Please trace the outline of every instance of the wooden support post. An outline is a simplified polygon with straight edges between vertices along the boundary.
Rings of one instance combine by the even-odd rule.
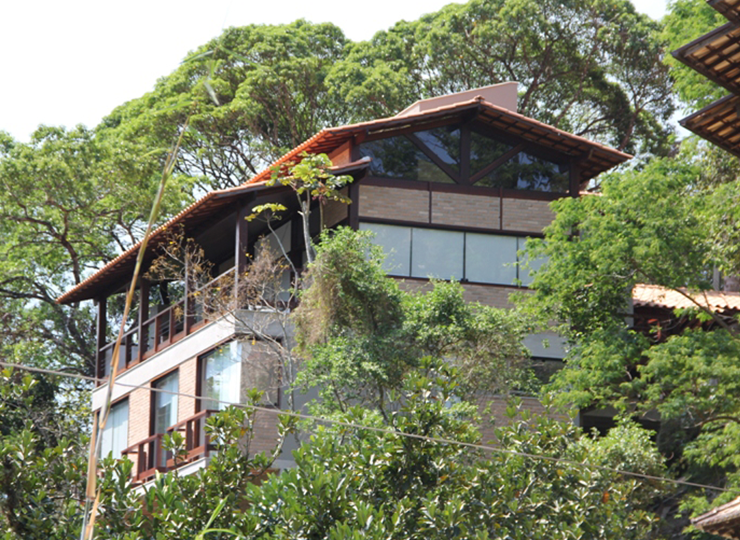
[[[107,301],[106,297],[101,297],[97,299],[97,310],[96,333],[95,377],[101,378],[106,370],[100,361],[104,361],[103,354],[101,350],[106,344],[107,320],[107,310],[106,312]]]
[[[302,229],[302,220],[298,214],[294,214],[291,219],[291,228],[290,232],[291,244],[291,249],[289,255],[292,263],[296,270],[301,271],[303,263],[302,256],[304,245],[304,241]],[[293,276],[294,279],[297,276]]]
[[[350,228],[357,230],[359,229],[359,217],[360,195],[360,187],[357,180],[356,180],[350,184],[348,188],[348,195],[351,201],[349,208],[349,219],[348,219]]]
[[[574,159],[570,163],[570,170],[569,181],[570,195],[575,198],[579,197],[580,189],[580,182],[581,176],[580,163]]]
[[[192,280],[189,278],[192,271],[190,258],[186,252],[185,256],[184,267],[184,288],[183,311],[183,332],[186,337],[190,332],[190,328],[192,324],[192,311],[194,298],[191,296],[194,291],[192,289]]]
[[[144,359],[144,354],[146,350],[148,341],[148,330],[145,326],[145,322],[149,317],[149,299],[150,285],[148,280],[142,277],[139,280],[139,312],[138,337],[139,343],[136,361],[140,362]]]
[[[239,309],[239,295],[240,281],[246,272],[248,265],[248,246],[249,242],[248,231],[248,223],[246,218],[249,214],[249,204],[245,202],[239,206],[236,216],[235,239],[235,268],[234,293],[235,309]]]

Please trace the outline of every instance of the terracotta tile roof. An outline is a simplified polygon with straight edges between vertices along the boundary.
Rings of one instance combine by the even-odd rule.
[[[581,181],[585,182],[596,175],[630,159],[630,155],[548,125],[502,107],[484,101],[481,96],[472,99],[401,117],[392,117],[354,124],[324,129],[284,155],[267,168],[239,187],[211,192],[182,211],[154,232],[150,240],[150,249],[152,253],[156,244],[172,226],[182,223],[195,221],[227,204],[253,187],[262,186],[269,180],[274,168],[300,159],[302,153],[328,153],[355,137],[363,138],[370,134],[388,133],[411,126],[422,129],[425,124],[448,119],[452,122],[462,114],[469,111],[477,111],[478,119],[496,129],[511,133],[523,139],[552,149],[575,158],[581,158]],[[137,244],[57,299],[58,303],[70,303],[92,298],[95,293],[116,282],[124,282],[129,279],[140,244]],[[354,162],[339,168],[343,170],[349,165],[362,167],[366,162]]]
[[[703,531],[733,539],[740,540],[740,496],[732,501],[716,508],[691,520],[692,524]]]
[[[440,120],[446,118],[454,119],[466,111],[477,110],[478,114],[477,119],[493,128],[513,134],[526,140],[549,148],[560,153],[583,159],[581,166],[581,183],[585,182],[605,171],[630,159],[632,156],[601,144],[564,131],[483,100],[480,95],[476,98],[400,117],[396,116],[343,126],[324,129],[283,156],[266,169],[246,183],[265,181],[269,178],[274,167],[296,160],[302,152],[317,153],[326,153],[340,146],[351,139],[378,133],[388,132],[410,126],[423,128],[424,123]]]
[[[637,284],[632,290],[633,303],[636,307],[641,306],[671,309],[682,309],[696,307],[694,302],[679,292],[674,290],[655,285]],[[705,291],[689,294],[693,299],[701,305],[717,312],[729,312],[740,311],[740,293],[719,291]]]
[[[740,92],[740,25],[730,22],[710,32],[672,52],[675,58],[721,86],[734,93]]]
[[[733,22],[740,23],[740,0],[708,0],[709,6],[713,8],[725,16],[729,20]]]
[[[190,224],[208,216],[213,212],[232,203],[235,198],[249,192],[258,191],[266,187],[264,182],[257,184],[253,184],[210,192],[200,199],[187,207],[153,232],[149,239],[148,251],[153,254],[158,241],[164,239],[168,231],[187,220]],[[90,298],[89,292],[93,288],[97,290],[116,283],[130,281],[131,276],[141,241],[137,243],[108,263],[102,268],[59,297],[56,301],[61,304],[67,304]]]
[[[728,95],[702,109],[679,121],[682,126],[722,148],[736,156],[740,156],[740,101],[740,97],[733,95]]]

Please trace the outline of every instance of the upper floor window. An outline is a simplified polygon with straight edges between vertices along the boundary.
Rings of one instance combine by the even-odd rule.
[[[495,136],[475,127],[451,125],[365,142],[358,147],[362,157],[371,157],[370,174],[375,177],[497,188],[558,193],[567,193],[570,185],[570,167],[565,155],[561,159],[547,155],[540,149],[511,140],[506,140],[503,135]]]
[[[404,277],[454,279],[473,282],[506,285],[529,285],[533,281],[530,272],[541,268],[542,260],[526,262],[526,256],[522,252],[527,237],[512,236],[368,223],[362,223],[359,228],[375,232],[374,243],[382,247],[385,255],[384,269],[390,275]]]

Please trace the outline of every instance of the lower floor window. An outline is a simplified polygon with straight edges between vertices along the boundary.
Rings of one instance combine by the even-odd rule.
[[[128,427],[129,407],[128,398],[111,406],[107,422],[105,427],[102,432],[101,449],[101,456],[105,457],[111,454],[116,458],[121,457],[121,452],[128,447]]]

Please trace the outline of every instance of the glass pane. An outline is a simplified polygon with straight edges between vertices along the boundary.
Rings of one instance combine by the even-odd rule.
[[[526,254],[522,254],[519,258],[519,278],[522,285],[529,286],[533,280],[531,273],[536,272],[547,262],[547,258],[541,257],[530,260]],[[518,250],[524,250],[525,246],[526,238],[519,238],[518,243]]]
[[[412,142],[406,137],[400,136],[363,143],[359,147],[361,157],[371,157],[370,170],[370,176],[393,178],[451,184],[455,182],[440,169]]]
[[[533,155],[526,152],[521,152],[505,164],[474,184],[479,186],[500,187],[507,189],[514,189],[549,192],[566,193],[569,187],[569,166],[565,164],[558,164]]]
[[[128,405],[128,399],[116,404],[111,407],[106,425],[102,433],[101,450],[101,456],[104,457],[111,453],[116,458],[120,457],[122,451],[128,448],[128,418],[129,414]]]
[[[470,170],[472,175],[476,174],[499,158],[505,153],[510,150],[512,146],[492,138],[485,136],[474,131],[471,131],[471,139]]]
[[[414,228],[412,236],[412,267],[411,276],[416,277],[431,277],[443,279],[461,279],[463,275],[463,255],[464,233],[458,232]]]
[[[507,285],[515,284],[517,276],[517,238],[513,237],[468,233],[466,237],[466,279],[474,282],[491,283]]]
[[[167,428],[177,423],[177,414],[178,402],[176,392],[178,392],[178,372],[175,372],[156,382],[154,387],[164,392],[154,392],[154,433],[165,433]]]
[[[360,223],[360,230],[368,230],[373,232],[376,236],[372,240],[374,244],[381,246],[386,257],[382,267],[388,274],[400,276],[410,276],[411,228],[405,227],[376,224]]]
[[[426,146],[446,164],[456,171],[460,170],[460,132],[460,128],[442,127],[413,134],[420,139]]]
[[[238,352],[238,342],[231,342],[213,351],[203,359],[202,395],[206,397],[201,404],[201,410],[223,410],[231,403],[240,403],[239,391],[241,362]]]

